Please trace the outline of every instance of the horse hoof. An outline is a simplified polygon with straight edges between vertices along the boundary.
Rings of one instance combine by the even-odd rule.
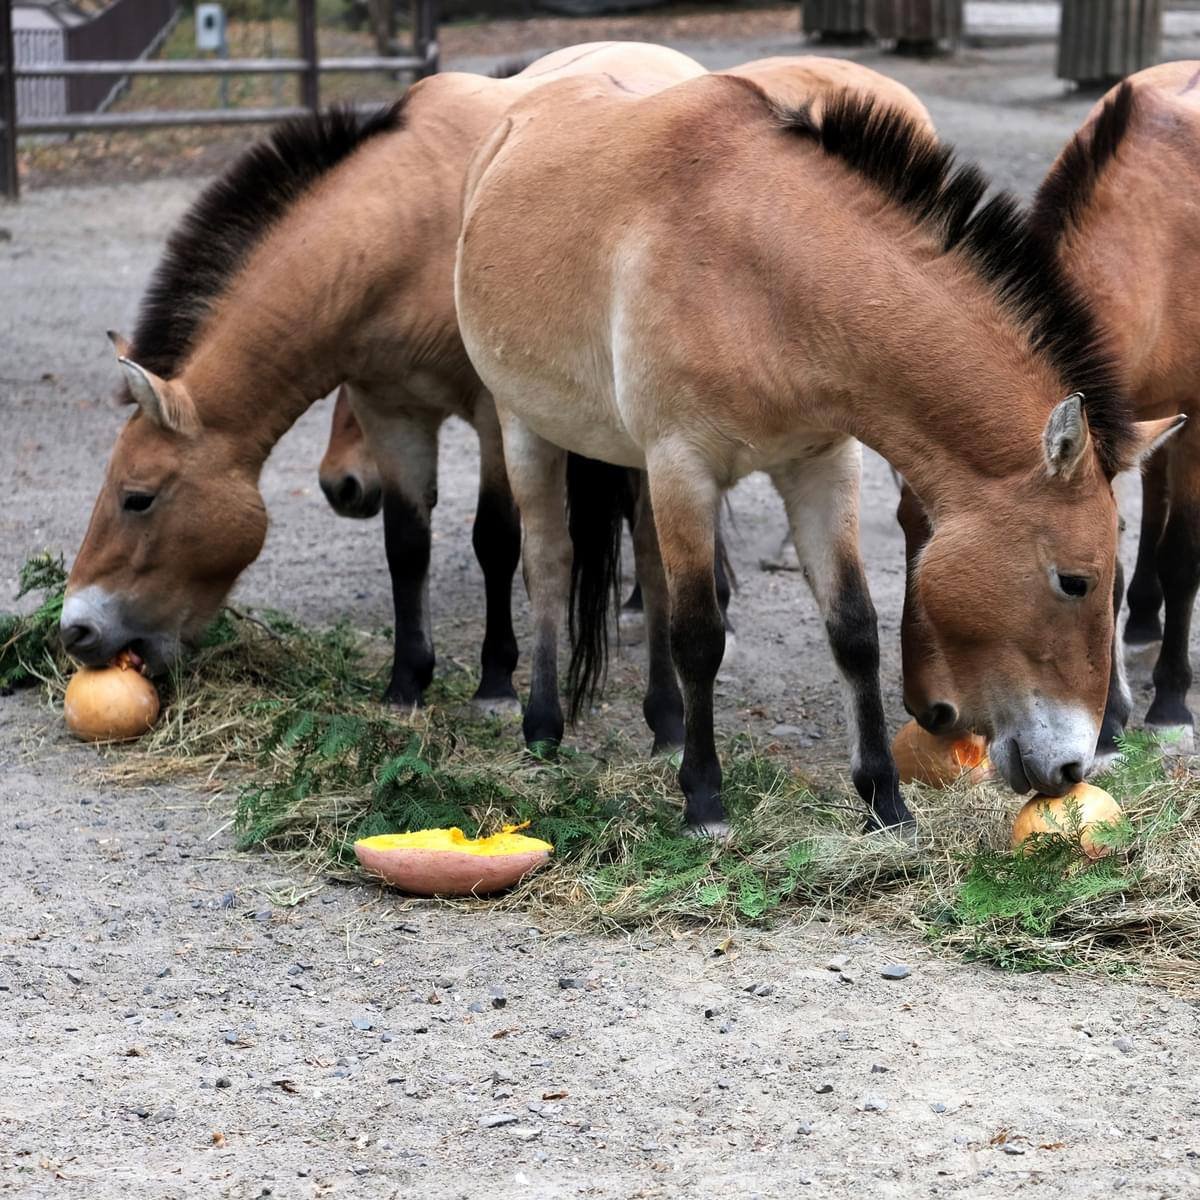
[[[707,839],[717,842],[728,842],[732,836],[732,830],[728,822],[724,820],[719,820],[702,823],[684,825],[683,836],[694,839]]]
[[[916,820],[911,818],[892,824],[887,825],[881,824],[873,814],[866,821],[864,833],[877,837],[891,838],[903,845],[912,847],[917,845],[918,839],[918,828]]]
[[[1188,724],[1158,725],[1147,724],[1146,730],[1154,735],[1157,739],[1164,757],[1172,758],[1189,756],[1195,754],[1195,731],[1193,726]]]
[[[507,721],[520,718],[522,711],[520,701],[514,697],[474,697],[471,702],[473,708],[479,717],[499,719]]]

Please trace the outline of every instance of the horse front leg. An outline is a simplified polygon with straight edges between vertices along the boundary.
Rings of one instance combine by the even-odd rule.
[[[1167,447],[1169,502],[1167,521],[1158,546],[1157,569],[1164,597],[1163,643],[1153,673],[1154,697],[1146,718],[1147,726],[1163,735],[1169,751],[1191,752],[1194,747],[1194,721],[1187,699],[1192,680],[1189,650],[1193,607],[1200,582],[1200,444],[1193,450],[1191,441],[1200,441],[1200,431],[1188,427]]]
[[[713,686],[724,654],[725,629],[714,580],[715,529],[720,490],[707,465],[678,444],[654,447],[647,457],[649,485],[670,602],[670,647],[684,696],[684,754],[678,779],[685,798],[684,819],[688,830],[696,834],[722,836],[728,829],[721,797],[722,772],[716,750],[713,723]]]
[[[480,442],[480,484],[473,534],[473,547],[484,577],[486,611],[485,632],[481,652],[481,677],[474,699],[476,705],[493,714],[520,708],[512,677],[518,661],[518,648],[512,624],[512,583],[521,555],[521,524],[506,470],[500,427],[493,402],[486,396],[478,402],[473,420]]]
[[[858,515],[862,446],[852,438],[844,438],[820,456],[779,467],[770,474],[783,499],[802,570],[822,616],[833,656],[842,679],[853,785],[869,807],[868,829],[909,825],[914,821],[900,793],[898,774],[891,754],[880,688],[877,620],[859,553]]]
[[[1135,567],[1128,589],[1129,614],[1123,634],[1125,644],[1132,653],[1141,654],[1158,645],[1164,634],[1160,615],[1165,600],[1157,566],[1157,557],[1167,518],[1168,506],[1167,466],[1168,450],[1164,448],[1155,453],[1145,465],[1142,481],[1142,506],[1138,546]]]
[[[523,720],[524,739],[529,748],[558,746],[565,730],[558,681],[558,637],[568,598],[572,555],[565,508],[567,453],[529,430],[519,419],[501,407],[500,416],[508,474],[524,533],[522,567],[534,629],[530,693]]]
[[[1091,773],[1096,774],[1108,768],[1120,755],[1119,739],[1124,735],[1132,712],[1132,697],[1127,681],[1123,656],[1117,633],[1117,625],[1124,593],[1124,571],[1118,556],[1115,566],[1113,602],[1114,621],[1109,683],[1105,708]]]
[[[438,434],[444,415],[421,410],[397,412],[394,408],[361,401],[355,407],[382,480],[385,549],[392,587],[394,615],[394,657],[390,679],[383,696],[384,702],[404,707],[421,705],[435,666],[428,590],[431,543],[431,515],[437,499]]]

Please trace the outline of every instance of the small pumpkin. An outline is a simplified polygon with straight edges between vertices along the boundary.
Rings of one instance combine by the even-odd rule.
[[[402,890],[419,896],[451,896],[488,895],[510,886],[545,864],[554,848],[552,844],[520,833],[526,825],[504,827],[501,833],[481,838],[470,839],[458,828],[421,830],[405,833],[379,835],[354,842],[355,854],[365,871]]]
[[[1034,835],[1040,833],[1054,833],[1069,837],[1074,835],[1074,827],[1070,807],[1077,804],[1080,830],[1080,848],[1089,858],[1096,860],[1110,853],[1111,848],[1097,844],[1090,832],[1096,824],[1112,824],[1122,819],[1123,812],[1116,800],[1103,789],[1084,782],[1075,785],[1065,796],[1054,798],[1038,795],[1027,802],[1021,809],[1014,823],[1012,833],[1012,848],[1017,850]]]
[[[152,727],[159,715],[160,701],[155,685],[142,674],[140,659],[126,650],[104,668],[80,668],[69,680],[64,698],[64,714],[68,728],[78,738],[91,741],[127,740],[139,737]]]
[[[926,731],[914,720],[910,720],[897,734],[892,744],[892,752],[902,783],[917,782],[940,787],[953,783],[966,773],[971,783],[981,782],[991,776],[991,766],[987,756],[986,740],[978,735],[934,735]]]

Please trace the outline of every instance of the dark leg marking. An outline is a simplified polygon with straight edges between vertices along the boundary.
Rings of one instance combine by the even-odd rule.
[[[880,660],[876,614],[860,564],[853,562],[844,565],[826,622],[827,635],[835,660],[851,692],[850,702],[857,729],[858,753],[851,772],[854,785],[871,810],[867,828],[898,826],[913,820],[900,793],[898,774],[891,754],[879,683]]]
[[[1118,739],[1123,735],[1131,715],[1131,704],[1127,689],[1122,686],[1123,676],[1120,645],[1117,635],[1116,620],[1120,612],[1124,588],[1124,574],[1122,564],[1117,560],[1114,578],[1114,627],[1109,684],[1104,715],[1096,750],[1097,757],[1108,757],[1119,753]]]
[[[473,547],[484,576],[486,604],[486,624],[481,656],[481,680],[475,695],[476,700],[517,699],[512,677],[518,660],[518,648],[512,624],[512,582],[520,559],[521,537],[519,516],[511,494],[506,490],[483,489],[480,493],[473,532]]]
[[[716,750],[713,723],[713,685],[724,654],[725,629],[715,590],[713,573],[709,571],[678,580],[673,590],[670,628],[673,657],[686,699],[685,746],[679,781],[685,797],[685,822],[692,828],[718,825],[726,819],[720,795],[722,772]]]
[[[432,678],[435,658],[431,639],[426,629],[425,590],[430,558],[431,536],[428,510],[424,513],[407,497],[390,490],[384,493],[383,511],[386,555],[392,582],[395,628],[395,653],[391,678],[383,698],[385,702],[406,706],[419,705]]]
[[[1160,450],[1147,466],[1142,482],[1143,502],[1136,562],[1128,593],[1129,614],[1124,631],[1124,641],[1131,646],[1142,646],[1162,640],[1163,631],[1160,615],[1164,600],[1157,564],[1158,551],[1167,517],[1168,505],[1166,453]]]
[[[1187,703],[1187,696],[1192,680],[1189,652],[1190,629],[1194,602],[1200,582],[1200,506],[1173,504],[1160,545],[1158,572],[1165,600],[1165,617],[1162,647],[1153,674],[1155,694],[1146,719],[1149,725],[1194,725],[1193,718]]]

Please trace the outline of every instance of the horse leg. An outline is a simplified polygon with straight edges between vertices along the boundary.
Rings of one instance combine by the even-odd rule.
[[[1190,629],[1194,602],[1200,583],[1200,461],[1196,461],[1200,446],[1193,449],[1190,442],[1198,435],[1186,430],[1167,447],[1169,502],[1168,516],[1158,548],[1157,569],[1164,597],[1165,615],[1161,650],[1153,672],[1154,696],[1145,722],[1151,730],[1179,735],[1168,743],[1168,748],[1190,753],[1194,743],[1194,719],[1186,701],[1192,678],[1189,655]]]
[[[491,399],[480,399],[473,419],[480,443],[480,484],[473,534],[473,547],[484,577],[486,613],[484,638],[481,653],[481,679],[474,697],[475,704],[491,713],[520,708],[512,678],[518,659],[518,648],[512,624],[512,581],[520,559],[521,541],[520,520],[508,479],[499,424]]]
[[[1117,634],[1117,625],[1124,593],[1124,572],[1119,556],[1115,565],[1113,598],[1114,624],[1109,684],[1106,705],[1092,768],[1093,774],[1104,770],[1120,756],[1119,739],[1125,732],[1132,712],[1132,697],[1126,678],[1123,656]]]
[[[618,613],[618,622],[621,629],[626,630],[635,637],[639,634],[644,621],[644,600],[641,582],[637,575],[637,569],[635,561],[635,577],[632,590]],[[624,492],[625,510],[624,515],[630,531],[631,538],[635,539],[635,559],[636,561],[636,525],[639,499],[646,493],[642,472],[630,470],[629,485]]]
[[[902,826],[913,821],[900,793],[898,775],[890,750],[879,682],[879,648],[876,616],[858,549],[858,513],[862,447],[856,440],[845,437],[818,458],[790,463],[770,473],[785,503],[794,542],[804,574],[825,623],[829,643],[843,682],[852,777],[855,787],[870,809],[868,828]]]
[[[1167,517],[1168,503],[1167,476],[1167,450],[1163,449],[1155,453],[1145,465],[1142,483],[1142,508],[1138,547],[1134,572],[1128,590],[1129,615],[1124,630],[1124,642],[1132,652],[1141,653],[1160,642],[1163,636],[1160,614],[1165,599],[1156,564],[1157,555]]]
[[[725,630],[714,582],[714,555],[717,506],[720,496],[718,485],[703,461],[675,445],[654,447],[648,456],[648,477],[670,602],[670,646],[685,700],[684,751],[679,781],[685,797],[685,822],[690,832],[720,836],[727,830],[721,796],[721,768],[716,751],[713,724],[713,685],[724,654]]]
[[[648,660],[648,680],[643,706],[644,717],[654,736],[652,753],[669,752],[684,743],[684,708],[672,656],[670,632],[670,602],[667,580],[661,556],[649,489],[642,487],[639,492],[633,525],[633,540],[636,570],[644,606]]]
[[[429,605],[428,580],[431,543],[431,515],[437,499],[438,432],[443,415],[419,411],[393,416],[386,422],[386,441],[372,438],[371,443],[384,484],[383,508],[385,549],[393,589],[395,653],[391,677],[383,698],[385,702],[403,706],[419,705],[433,674],[435,663]]]
[[[501,409],[500,415],[508,473],[524,532],[522,566],[534,629],[529,701],[523,719],[523,732],[527,746],[558,746],[565,726],[558,685],[558,634],[568,599],[572,554],[565,505],[567,453],[529,430],[519,419]]]

